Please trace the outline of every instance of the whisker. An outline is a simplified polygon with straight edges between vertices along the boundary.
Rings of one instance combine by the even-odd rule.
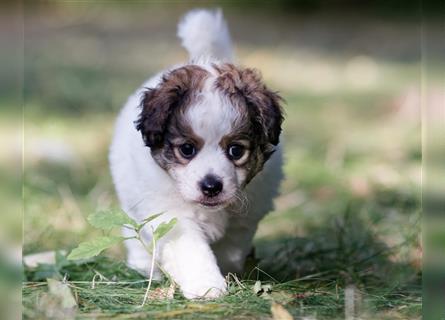
[[[234,208],[233,212],[240,215],[247,215],[249,202],[248,201],[246,194],[240,190],[239,190],[234,194],[234,198],[237,200],[239,200],[234,203],[233,210]]]

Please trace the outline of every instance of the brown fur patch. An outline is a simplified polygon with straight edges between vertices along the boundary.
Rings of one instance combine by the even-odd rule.
[[[141,101],[141,105],[142,111],[136,123],[137,128],[141,133],[145,143],[151,150],[153,157],[161,167],[165,169],[173,164],[178,163],[184,164],[184,159],[179,159],[175,154],[174,149],[183,143],[192,142],[199,148],[203,143],[202,139],[196,136],[190,126],[185,122],[183,114],[186,107],[197,101],[197,95],[202,89],[205,81],[209,75],[207,71],[200,67],[195,65],[188,65],[171,71],[164,76],[156,88],[150,88],[145,92]]]
[[[175,164],[179,164],[184,165],[191,161],[178,155],[179,152],[175,152],[179,146],[185,143],[190,143],[194,145],[198,151],[203,147],[204,143],[203,139],[195,134],[193,130],[188,123],[183,119],[185,119],[182,108],[174,111],[168,124],[164,137],[163,148],[156,148],[152,149],[152,155],[155,160],[162,168],[166,169]]]
[[[250,153],[248,161],[243,166],[247,173],[246,184],[263,168],[264,164],[274,151],[274,147],[279,143],[279,138],[281,131],[281,126],[283,119],[283,113],[280,103],[282,99],[277,93],[268,89],[261,79],[259,72],[254,69],[246,68],[238,68],[232,64],[227,63],[220,65],[212,65],[219,74],[215,83],[215,87],[229,97],[234,106],[238,107],[243,116],[239,122],[235,125],[234,132],[223,139],[222,143],[226,145],[230,143],[233,139],[241,137],[247,137],[251,144],[249,149]]]
[[[145,92],[141,102],[142,111],[136,123],[137,129],[141,131],[142,135],[147,146],[153,149],[162,147],[168,123],[171,117],[174,112],[191,104],[201,90],[208,75],[207,71],[200,67],[195,65],[188,65],[171,71],[164,75],[159,85],[154,88],[150,88]]]
[[[277,92],[270,91],[262,81],[260,73],[257,70],[249,68],[238,68],[232,64],[226,63],[219,65],[214,64],[213,66],[219,75],[215,83],[215,87],[227,95],[234,105],[245,107],[245,111],[250,119],[251,123],[254,127],[255,133],[266,139],[263,143],[269,143],[276,146],[279,142],[279,138],[281,131],[281,126],[283,119],[283,112],[280,103],[282,99]]]

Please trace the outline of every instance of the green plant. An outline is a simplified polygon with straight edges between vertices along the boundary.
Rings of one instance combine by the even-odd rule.
[[[123,227],[134,231],[135,236],[128,237],[105,235],[89,241],[80,243],[79,246],[72,250],[68,256],[68,260],[88,259],[98,255],[103,251],[114,245],[121,243],[126,240],[135,239],[139,241],[152,257],[149,280],[146,292],[141,306],[145,305],[152,282],[156,251],[156,242],[163,237],[174,227],[177,222],[177,218],[173,218],[169,221],[160,223],[154,230],[151,226],[151,246],[144,241],[141,235],[142,230],[146,224],[159,217],[162,213],[152,215],[143,220],[140,224],[121,211],[100,211],[89,215],[88,222],[94,227],[108,232],[114,228]],[[159,269],[173,282],[167,273],[158,265]]]

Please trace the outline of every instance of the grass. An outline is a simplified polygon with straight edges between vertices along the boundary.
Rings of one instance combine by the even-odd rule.
[[[49,276],[60,277],[64,274],[69,274],[70,278],[68,283],[77,299],[82,318],[146,318],[217,319],[221,318],[246,319],[255,319],[267,316],[272,301],[282,304],[296,317],[311,315],[319,319],[343,318],[344,296],[343,281],[331,276],[336,272],[315,274],[286,282],[276,282],[263,272],[256,269],[258,278],[265,278],[264,283],[272,283],[272,292],[267,295],[258,295],[253,290],[255,280],[244,280],[240,282],[231,281],[229,285],[229,296],[215,300],[205,302],[187,301],[178,293],[171,299],[152,300],[143,308],[139,307],[145,290],[146,280],[125,267],[124,264],[104,258],[99,258],[79,265],[72,264],[66,265],[57,270],[48,271],[43,269],[29,274],[30,279],[35,280],[25,284],[24,291],[25,318],[44,317],[47,304],[36,308],[36,303],[45,291],[45,282],[38,282]],[[353,287],[361,309],[357,309],[357,315],[371,314],[375,316],[379,312],[396,309],[401,319],[409,318],[420,311],[419,287],[414,285],[403,287],[395,286],[384,290],[380,287],[368,288]],[[105,282],[97,281],[93,290],[92,280],[96,274],[102,274]],[[165,287],[164,283],[158,283],[157,288]]]
[[[324,224],[318,229],[312,228],[312,238],[293,238],[276,241],[258,241],[257,246],[257,261],[250,262],[251,270],[246,272],[240,282],[229,277],[229,295],[213,301],[201,302],[185,300],[177,291],[172,299],[151,299],[145,307],[140,307],[146,286],[147,280],[117,260],[101,257],[88,261],[74,263],[68,261],[60,254],[56,265],[41,265],[36,269],[26,271],[27,281],[24,286],[24,304],[27,318],[44,317],[48,306],[36,304],[45,292],[45,278],[66,279],[78,301],[80,314],[85,318],[143,318],[218,319],[222,318],[245,319],[256,319],[268,316],[272,302],[281,303],[295,318],[312,316],[318,319],[329,319],[344,318],[345,288],[353,288],[356,303],[355,315],[371,319],[379,314],[384,318],[393,319],[397,318],[404,319],[415,317],[421,312],[419,273],[411,266],[389,260],[400,248],[377,243],[372,233],[351,216],[349,209],[342,219],[337,219],[335,225]],[[268,294],[259,295],[253,290],[254,283],[259,280],[272,285],[272,291]],[[151,290],[167,290],[169,283],[160,282]],[[399,245],[406,246],[407,242]]]
[[[95,259],[76,263],[66,261],[61,254],[56,264],[24,269],[23,291],[24,319],[37,319],[64,312],[48,295],[47,278],[66,280],[78,303],[77,319],[126,319],[141,318],[198,319],[270,319],[272,302],[280,303],[297,319],[345,319],[345,295],[352,296],[354,315],[363,319],[419,319],[421,314],[420,177],[421,154],[417,88],[419,84],[419,64],[414,58],[400,56],[404,51],[409,57],[417,49],[373,28],[377,23],[382,30],[392,30],[403,39],[409,36],[415,22],[384,22],[367,17],[360,23],[360,37],[349,39],[350,25],[343,26],[341,16],[318,20],[310,17],[284,15],[266,24],[254,14],[241,16],[234,6],[228,10],[241,64],[260,67],[269,85],[281,91],[287,102],[283,141],[285,153],[285,178],[275,209],[261,223],[255,238],[256,258],[249,261],[245,274],[229,281],[229,295],[213,301],[186,301],[177,290],[172,299],[151,299],[147,305],[139,308],[148,281],[124,265],[124,248],[118,247]],[[89,214],[103,208],[112,209],[118,207],[108,169],[107,152],[116,113],[129,94],[150,74],[185,57],[174,37],[173,22],[185,8],[171,3],[171,12],[159,5],[149,6],[152,19],[146,19],[147,10],[124,10],[114,7],[60,5],[53,11],[38,11],[27,19],[26,83],[25,90],[24,255],[49,250],[68,250],[100,234],[85,222]],[[6,112],[0,120],[2,145],[6,145],[15,132]],[[271,293],[259,295],[252,290],[257,280],[272,285]],[[154,292],[164,292],[170,284],[164,281],[155,283]],[[384,45],[369,48],[367,40],[379,36]],[[13,181],[8,166],[0,176],[2,181]],[[13,195],[4,198],[5,208],[13,207]],[[436,64],[437,74],[443,74],[444,64]],[[276,39],[275,34],[283,34],[283,40]],[[294,42],[294,32],[300,42]]]

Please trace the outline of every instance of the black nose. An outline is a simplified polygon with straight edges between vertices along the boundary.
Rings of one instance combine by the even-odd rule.
[[[204,177],[204,178],[200,183],[201,191],[202,189],[203,194],[209,197],[213,197],[217,195],[221,192],[223,188],[223,184],[221,180],[221,179],[212,175],[208,175]]]

